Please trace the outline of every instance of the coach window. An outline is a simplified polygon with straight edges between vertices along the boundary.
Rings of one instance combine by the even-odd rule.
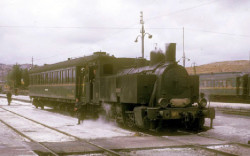
[[[62,69],[61,74],[61,85],[63,82],[63,73],[64,73]]]
[[[40,84],[40,74],[36,75],[36,82],[35,80],[36,84]]]
[[[61,83],[60,82],[60,71],[57,71],[57,84]]]
[[[41,82],[42,80],[41,81],[42,77],[41,74],[38,74],[38,79],[37,83],[39,84],[43,83]]]
[[[48,75],[48,80],[47,84],[50,84],[51,74],[51,72],[49,72]]]
[[[43,74],[44,73],[40,74],[40,79],[41,77],[40,81],[40,84],[43,84]]]
[[[67,75],[67,83],[69,83],[69,69],[68,68],[66,73]]]
[[[226,83],[227,87],[232,87],[232,85],[231,80],[228,80],[226,81],[227,85]]]
[[[47,78],[47,84],[51,83],[50,82],[50,72],[48,72],[47,75],[48,75]]]
[[[204,87],[204,81],[201,81],[201,86]]]
[[[219,81],[215,80],[215,87],[218,87],[218,82]]]
[[[60,71],[60,83],[63,83],[62,78],[63,73],[64,72]]]
[[[33,85],[36,84],[37,79],[37,75],[33,75],[32,82]]]
[[[60,71],[57,71],[57,82],[59,85],[60,81]]]
[[[67,83],[69,83],[69,68],[66,73],[67,75]]]
[[[52,74],[51,81],[53,85],[55,82],[55,72],[52,72]]]
[[[53,78],[54,72],[51,72],[50,83],[53,84],[54,83],[53,79],[54,80]]]
[[[64,78],[64,83],[68,83],[67,79],[69,78],[67,78],[68,74],[67,76],[67,70],[64,70],[64,76],[63,74]]]
[[[67,82],[70,83],[71,74],[70,73],[71,69],[68,69],[67,72]]]
[[[67,83],[67,70],[64,70],[63,79],[64,81],[62,82]]]
[[[41,77],[41,84],[43,84],[44,80],[44,74],[42,72]]]
[[[227,80],[223,80],[223,87],[226,87],[227,86],[226,81]]]
[[[219,83],[219,87],[223,87],[223,80],[220,80]]]
[[[59,76],[60,72],[58,70],[56,73],[57,74],[56,81],[57,85],[59,82],[60,74]]]
[[[64,73],[62,69],[60,73],[61,73],[61,79],[60,80],[62,84],[63,82],[63,73]]]
[[[63,70],[63,83],[66,83],[66,70]]]
[[[53,75],[52,77],[53,73],[54,72],[50,72],[50,84],[54,83],[53,82]]]
[[[48,84],[48,73],[46,73],[45,76],[45,84]]]
[[[75,82],[75,69],[72,69],[72,82]]]
[[[44,79],[46,79],[46,75],[47,74],[43,73],[43,84],[46,84],[46,80]]]
[[[41,84],[41,74],[38,74],[38,79],[37,83],[40,84]]]
[[[44,79],[43,73],[39,76],[41,76],[41,79],[40,84],[43,84],[43,77]]]
[[[57,78],[58,74],[56,70],[54,73],[54,81],[53,79],[55,85],[56,83],[57,85]]]
[[[72,78],[72,69],[68,69],[68,82],[71,83],[72,81],[71,82]]]
[[[50,72],[49,75],[49,84],[52,84],[53,81],[52,76],[52,72]]]

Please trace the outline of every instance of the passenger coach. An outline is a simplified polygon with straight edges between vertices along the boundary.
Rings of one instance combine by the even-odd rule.
[[[30,84],[29,89],[30,93],[30,97],[34,99],[34,105],[43,107],[45,103],[53,107],[57,107],[69,109],[73,108],[76,98],[78,98],[86,103],[99,104],[100,98],[104,98],[104,100],[106,96],[112,96],[111,100],[112,99],[116,99],[116,96],[110,95],[108,90],[104,90],[103,85],[110,82],[108,81],[106,82],[105,78],[101,79],[99,78],[116,74],[118,69],[133,67],[132,66],[136,65],[137,59],[131,58],[120,58],[118,59],[103,52],[96,52],[92,55],[75,59],[69,59],[66,61],[55,64],[49,65],[45,65],[41,67],[33,68],[30,72]],[[142,59],[141,63],[147,64],[149,62]],[[102,95],[98,94],[102,92]]]
[[[235,101],[246,102],[250,102],[250,91],[249,93],[250,87],[250,78],[248,73],[238,72],[225,72],[223,73],[218,73],[200,74],[200,92],[204,93],[211,98],[211,100],[235,102]]]

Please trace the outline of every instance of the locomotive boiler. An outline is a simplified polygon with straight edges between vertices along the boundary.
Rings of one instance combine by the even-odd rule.
[[[84,107],[89,114],[96,115],[100,112],[101,108],[107,108],[106,113],[109,118],[115,119],[117,123],[122,123],[129,127],[138,127],[144,129],[155,129],[163,127],[165,124],[176,123],[183,125],[187,128],[193,128],[198,129],[203,127],[205,118],[210,118],[212,122],[215,116],[215,112],[213,108],[207,108],[205,99],[199,97],[199,76],[189,76],[186,69],[178,64],[175,58],[176,48],[176,44],[172,43],[167,46],[165,53],[152,51],[150,61],[142,58],[118,58],[111,56],[104,52],[97,52],[92,55],[62,62],[32,69],[30,73],[31,84],[30,87],[30,95],[34,100],[34,105],[43,107],[45,104],[54,107],[66,108],[69,110],[73,109],[75,98],[79,98],[86,107]]]

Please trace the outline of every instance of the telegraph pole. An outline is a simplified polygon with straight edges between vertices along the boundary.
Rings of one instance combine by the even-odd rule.
[[[143,17],[143,13],[141,10],[140,14],[141,12],[140,19],[140,24],[142,25],[140,33],[142,34],[140,35],[138,35],[135,41],[136,43],[138,41],[138,37],[141,37],[142,45],[141,49],[142,47],[142,58],[144,58],[144,38],[146,34],[147,34],[149,39],[153,38],[152,37],[152,35],[148,33],[146,33],[145,34],[144,24]]]
[[[193,64],[194,75],[196,75],[196,63],[194,61]]]
[[[33,55],[32,57],[32,69],[33,67]]]
[[[250,50],[249,53],[249,67],[248,70],[249,68],[248,72],[250,72]]]
[[[157,43],[155,43],[155,52],[157,49]]]
[[[185,68],[185,61],[186,57],[185,59],[184,45],[184,26],[183,28],[183,65]]]
[[[144,58],[144,37],[145,33],[144,24],[143,17],[143,13],[141,10],[141,14],[140,18],[141,16],[140,23],[142,25],[141,32],[142,46],[142,58]]]

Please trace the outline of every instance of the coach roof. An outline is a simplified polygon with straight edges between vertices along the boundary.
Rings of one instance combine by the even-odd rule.
[[[30,73],[36,73],[48,71],[55,70],[63,68],[71,67],[76,66],[83,66],[87,62],[95,60],[98,58],[103,57],[112,57],[110,56],[105,54],[107,53],[101,52],[96,52],[98,53],[94,53],[94,55],[86,56],[74,59],[70,59],[66,61],[61,62],[53,64],[46,65],[38,67],[35,67],[30,70]],[[113,59],[114,57],[112,55]]]

